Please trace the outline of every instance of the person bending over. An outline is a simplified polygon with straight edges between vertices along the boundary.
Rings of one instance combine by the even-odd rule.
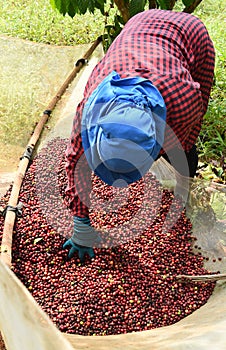
[[[64,243],[64,248],[69,248],[69,259],[76,253],[83,262],[85,254],[94,257],[94,248],[99,234],[90,226],[89,213],[89,194],[91,190],[91,171],[110,186],[124,187],[142,178],[156,159],[161,156],[165,157],[175,169],[185,176],[195,177],[198,160],[195,144],[201,128],[203,117],[206,112],[214,75],[214,62],[215,56],[213,44],[203,23],[193,15],[177,12],[153,9],[137,14],[128,21],[103,58],[95,67],[89,78],[84,91],[84,97],[77,107],[72,130],[66,153],[66,169],[68,180],[65,200],[74,217],[74,231],[72,237]]]

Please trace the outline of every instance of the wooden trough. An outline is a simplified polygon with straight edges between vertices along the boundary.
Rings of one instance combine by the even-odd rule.
[[[119,350],[123,349],[130,350],[167,350],[171,349],[178,350],[205,350],[213,349],[220,350],[226,350],[226,285],[225,281],[218,281],[213,294],[207,303],[199,309],[174,325],[151,330],[120,335],[100,336],[89,336],[71,335],[60,332],[37,303],[25,287],[15,275],[4,257],[0,259],[0,329],[2,333],[7,350],[70,350],[74,349],[81,350]],[[97,61],[91,60],[89,64],[85,69],[83,75],[88,76]],[[80,84],[80,94],[85,85]],[[81,97],[77,95],[77,103]],[[225,261],[221,263],[225,265]]]

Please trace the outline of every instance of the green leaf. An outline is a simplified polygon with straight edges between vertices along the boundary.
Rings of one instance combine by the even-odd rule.
[[[57,9],[58,11],[64,15],[68,13],[70,17],[74,17],[77,14],[84,14],[88,11],[92,12],[93,14],[96,8],[100,9],[103,14],[104,12],[104,5],[106,1],[104,0],[54,0],[50,0],[50,2],[53,8]]]
[[[73,0],[72,3],[71,1],[68,7],[68,12],[67,12],[69,16],[73,18],[75,15],[76,14],[80,13],[79,12],[79,10],[77,6]]]
[[[146,5],[146,0],[131,0],[129,6],[130,17],[131,17],[143,11],[144,11],[145,3]]]
[[[88,10],[92,13],[94,12],[95,8],[95,0],[84,0],[82,1],[78,1],[78,5],[80,13],[81,14],[85,14]]]
[[[182,0],[183,4],[187,7],[192,5],[195,1],[196,0]]]
[[[105,9],[104,6],[106,2],[105,0],[96,0],[95,4],[96,8],[100,10],[103,15],[105,13]]]
[[[158,3],[161,9],[166,10],[170,9],[171,7],[170,0],[157,0]]]
[[[68,12],[68,9],[70,4],[70,0],[50,0],[50,2],[53,8],[58,10],[58,11],[64,15]]]

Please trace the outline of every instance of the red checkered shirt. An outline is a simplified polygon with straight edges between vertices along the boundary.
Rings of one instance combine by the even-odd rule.
[[[164,143],[161,153],[176,147],[189,151],[195,143],[200,131],[202,119],[206,111],[213,80],[214,68],[214,50],[212,42],[204,25],[199,19],[192,15],[178,12],[157,10],[144,11],[133,17],[128,21],[119,35],[112,44],[103,58],[94,69],[85,88],[84,97],[77,108],[70,140],[66,152],[66,167],[68,182],[65,199],[67,204],[72,210],[73,214],[82,217],[88,216],[89,198],[91,187],[91,172],[85,158],[80,132],[80,126],[83,108],[86,101],[93,91],[104,78],[114,70],[123,78],[138,76],[149,79],[158,89],[164,98],[167,110],[167,124]]]

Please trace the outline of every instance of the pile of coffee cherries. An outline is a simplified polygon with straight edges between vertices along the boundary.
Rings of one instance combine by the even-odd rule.
[[[94,248],[95,256],[92,260],[87,256],[84,264],[81,264],[77,256],[68,261],[67,250],[62,249],[62,245],[73,232],[73,216],[64,204],[64,193],[67,183],[63,156],[67,141],[58,138],[49,142],[38,154],[32,162],[24,179],[19,200],[23,205],[23,216],[17,219],[13,239],[13,261],[12,268],[17,277],[22,281],[38,303],[62,332],[84,335],[102,335],[119,334],[147,330],[172,324],[189,315],[206,303],[213,291],[215,284],[194,282],[184,283],[178,281],[177,275],[182,274],[198,275],[210,273],[203,268],[203,257],[193,253],[194,238],[192,234],[192,227],[181,201],[171,192],[163,188],[151,173],[126,188],[116,188],[106,185],[97,176],[92,175],[92,191],[90,197],[90,219],[93,226],[99,233],[102,240],[100,245]],[[10,189],[1,200],[2,207],[7,204],[10,193]],[[1,233],[3,230],[4,220],[1,216],[0,221]]]

